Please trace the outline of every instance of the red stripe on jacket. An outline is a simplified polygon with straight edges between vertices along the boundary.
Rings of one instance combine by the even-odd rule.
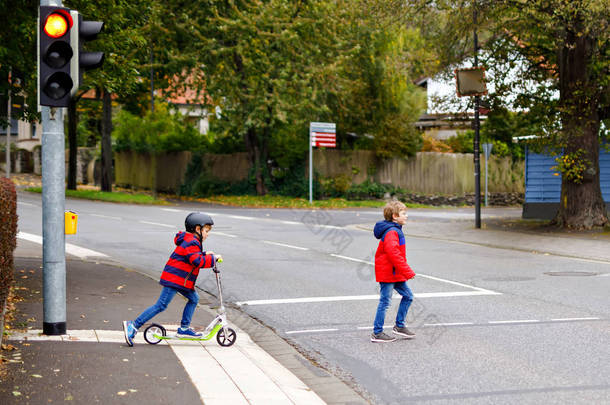
[[[176,236],[174,240],[176,247],[174,251],[169,258],[161,275],[160,284],[164,286],[172,287],[184,292],[193,291],[200,268],[209,268],[213,266],[215,262],[214,255],[210,254],[206,255],[202,250],[202,246],[200,242],[193,233],[179,232]]]

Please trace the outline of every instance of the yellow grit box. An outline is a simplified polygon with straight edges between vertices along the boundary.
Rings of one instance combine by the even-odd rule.
[[[75,212],[70,211],[66,211],[65,214],[65,234],[76,234],[77,230],[77,226],[78,216]]]

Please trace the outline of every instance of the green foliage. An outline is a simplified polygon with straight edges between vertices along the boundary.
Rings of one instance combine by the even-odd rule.
[[[17,223],[18,222],[17,209],[16,191],[14,183],[6,177],[0,178],[0,218],[3,218],[0,222],[0,314],[13,280],[13,252],[16,247]],[[2,324],[3,319],[0,319],[0,324]]]
[[[148,113],[143,117],[136,116],[126,111],[120,111],[114,122],[113,136],[115,140],[115,151],[123,151],[128,150],[142,152],[149,152],[162,151],[169,152],[191,150],[191,151],[204,150],[208,148],[209,142],[206,136],[200,134],[179,112],[171,113],[166,105],[159,105],[156,109],[154,114]]]
[[[474,153],[473,147],[474,131],[470,130],[460,132],[455,136],[449,138],[445,141],[451,148],[455,153]]]

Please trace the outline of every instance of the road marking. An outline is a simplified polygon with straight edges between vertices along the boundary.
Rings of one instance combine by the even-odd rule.
[[[214,231],[213,234],[216,235],[224,236],[233,238],[237,238],[237,236],[235,235],[225,233],[216,231]]]
[[[492,321],[488,321],[489,324],[503,324],[522,323],[537,323],[542,321],[538,320],[529,319],[527,320],[512,320]]]
[[[177,228],[177,226],[173,225],[164,224],[160,223],[145,221],[137,221],[144,224],[146,224],[160,226],[170,228]]]
[[[168,208],[163,208],[160,210],[171,212],[184,212],[183,210]]]
[[[100,214],[90,214],[91,216],[103,218],[118,220],[122,220],[122,218],[120,217],[109,216]]]
[[[347,260],[362,263],[372,265],[375,263],[367,261],[353,258],[341,255],[335,254],[330,254],[330,256],[331,256]]]
[[[108,257],[106,254],[78,246],[69,243],[65,243],[65,253],[81,258],[94,257]],[[17,238],[30,241],[39,244],[43,244],[43,239],[41,236],[22,232],[18,232]]]
[[[18,205],[23,205],[27,206],[38,207],[38,205],[30,203],[18,201]]]
[[[276,242],[271,241],[263,240],[263,243],[280,246],[290,248],[301,250],[310,250],[309,248],[301,247],[287,244]]]
[[[326,403],[302,381],[254,342],[247,333],[236,327],[238,335],[235,345],[228,347],[220,347],[215,343],[174,340],[160,343],[169,345],[178,358],[199,393],[202,402],[209,403],[251,404],[260,403],[270,404],[321,405]],[[41,341],[115,343],[126,346],[123,331],[101,330],[69,330],[67,335],[55,336],[42,335],[42,330],[29,330],[25,332],[11,332],[7,339],[17,341]],[[134,344],[145,344],[143,333],[138,333],[134,340]]]
[[[417,277],[421,277],[426,278],[445,283],[472,289],[479,292],[484,293],[479,295],[502,295],[502,293],[497,292],[470,285],[449,280],[432,276],[420,273],[417,273]],[[351,261],[372,265],[375,264],[372,262],[363,260],[341,255],[333,254],[329,254],[331,256]]]
[[[457,326],[474,325],[474,323],[472,322],[455,322],[451,323],[441,323],[425,324],[423,325],[424,327],[429,326]]]
[[[328,329],[319,329],[301,330],[291,331],[287,331],[286,334],[290,334],[309,333],[317,333],[326,332],[337,331],[340,329],[334,328],[330,328]]]
[[[248,305],[252,306],[257,305],[289,304],[304,303],[326,302],[347,301],[374,300],[379,300],[379,294],[374,295],[364,295],[342,296],[330,296],[293,298],[279,299],[253,300],[235,302],[237,306]],[[424,293],[415,293],[414,298],[433,298],[456,297],[472,296],[497,295],[494,293],[491,294],[483,291],[460,291],[456,292],[446,292]],[[400,294],[394,294],[392,299],[401,299]]]
[[[594,320],[600,320],[600,318],[596,317],[582,317],[580,318],[555,318],[550,320],[553,321],[575,321]]]
[[[227,216],[230,218],[246,220],[264,219],[268,219],[266,218],[247,217],[245,216],[232,215],[220,214],[223,215]]]

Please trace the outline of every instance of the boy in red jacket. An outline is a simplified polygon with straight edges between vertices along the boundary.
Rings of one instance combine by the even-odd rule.
[[[133,346],[133,339],[140,327],[159,313],[164,311],[178,292],[188,300],[184,308],[180,327],[177,332],[178,337],[199,337],[203,335],[190,328],[191,319],[199,301],[199,297],[195,287],[196,280],[201,268],[211,268],[217,260],[222,260],[221,255],[217,255],[212,252],[203,252],[202,243],[207,237],[214,223],[211,217],[207,214],[199,212],[189,213],[185,220],[185,232],[179,232],[174,239],[176,247],[166,264],[161,276],[160,283],[163,287],[159,298],[155,304],[148,308],[134,320],[123,321],[123,327],[126,341],[129,346]]]
[[[377,222],[374,228],[374,236],[380,240],[375,256],[375,270],[376,280],[380,285],[380,298],[374,322],[373,333],[371,337],[371,342],[391,342],[397,339],[383,332],[383,328],[386,311],[391,302],[392,290],[396,290],[402,297],[399,306],[393,333],[408,339],[414,338],[415,334],[407,329],[405,325],[405,319],[409,308],[413,300],[413,294],[405,281],[413,278],[415,274],[406,261],[405,239],[402,229],[407,219],[406,206],[399,201],[392,201],[385,205],[383,212],[385,220]]]

